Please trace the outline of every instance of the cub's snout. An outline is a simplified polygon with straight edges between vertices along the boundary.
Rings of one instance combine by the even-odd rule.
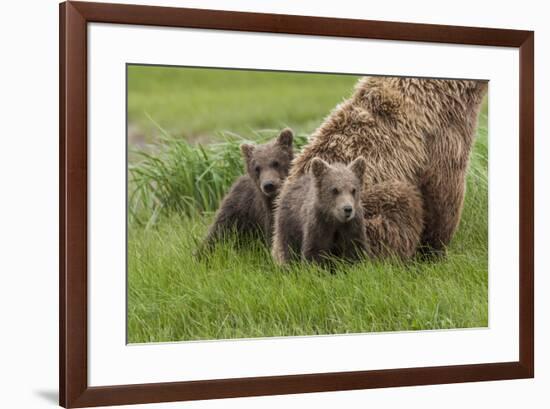
[[[279,186],[279,184],[273,181],[269,180],[270,181],[263,182],[261,186],[261,189],[264,194],[268,196],[275,194],[278,190]]]
[[[356,214],[354,204],[352,203],[346,203],[336,208],[335,215],[334,215],[337,220],[342,223],[346,223],[354,218]]]
[[[344,214],[344,218],[347,220],[349,220],[353,218],[355,214],[353,206],[349,205],[345,205],[342,209]]]

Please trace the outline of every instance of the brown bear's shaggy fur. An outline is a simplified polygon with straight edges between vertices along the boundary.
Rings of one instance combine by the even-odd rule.
[[[337,256],[346,259],[356,259],[360,252],[366,250],[364,219],[360,198],[366,164],[364,158],[357,158],[348,166],[341,164],[330,165],[321,159],[316,158],[312,160],[311,173],[295,179],[290,183],[285,183],[278,201],[275,216],[274,233],[272,254],[276,262],[280,264],[288,263],[293,254],[300,254],[304,260],[320,262],[327,256]]]
[[[290,179],[296,178],[306,173],[314,157],[319,157],[327,161],[348,163],[361,154],[367,161],[365,188],[381,184],[376,193],[383,198],[387,195],[400,197],[398,201],[408,202],[400,216],[388,219],[383,214],[371,214],[372,221],[367,220],[367,232],[373,241],[380,237],[380,246],[403,257],[409,257],[419,244],[430,251],[441,252],[450,241],[459,222],[463,203],[465,179],[471,149],[474,140],[478,114],[482,100],[487,91],[487,81],[420,79],[389,77],[365,77],[358,82],[354,94],[334,110],[314,133],[309,143],[293,163]],[[390,186],[383,194],[385,182],[398,181],[404,184],[396,191]],[[373,201],[368,198],[369,191],[365,189],[363,200],[368,203]],[[419,226],[423,226],[420,240],[417,233]],[[424,206],[424,218],[417,219],[423,215],[419,207]],[[381,204],[377,207],[383,209],[385,205]]]
[[[415,255],[423,230],[423,211],[421,193],[410,183],[395,181],[378,183],[369,188],[362,194],[364,211],[368,253],[371,257],[376,258],[396,256],[403,259],[409,259]]]
[[[293,132],[289,129],[284,129],[274,141],[258,146],[244,144],[240,147],[245,160],[247,174],[241,177],[235,182],[222,202],[208,233],[202,248],[210,248],[215,241],[221,238],[230,231],[234,230],[241,236],[259,235],[269,243],[271,238],[274,202],[282,185],[288,174],[293,155]]]

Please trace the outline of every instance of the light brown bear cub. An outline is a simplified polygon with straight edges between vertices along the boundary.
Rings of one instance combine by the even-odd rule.
[[[356,259],[366,248],[366,242],[363,209],[361,203],[361,194],[366,165],[364,158],[359,157],[347,166],[339,163],[332,165],[318,158],[312,159],[310,172],[285,184],[278,200],[275,216],[272,255],[277,263],[284,264],[290,261],[294,255],[300,255],[304,260],[320,262],[329,257],[334,256],[349,260]]]
[[[223,200],[206,237],[203,248],[211,248],[214,243],[232,231],[236,232],[239,238],[262,237],[269,245],[271,237],[274,202],[284,181],[288,174],[293,155],[293,131],[285,128],[274,141],[261,145],[242,144],[241,148],[247,173],[239,178],[233,185]]]

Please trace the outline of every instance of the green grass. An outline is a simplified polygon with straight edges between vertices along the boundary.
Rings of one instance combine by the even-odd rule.
[[[246,248],[238,248],[230,243],[218,245],[209,258],[197,261],[192,253],[204,235],[213,213],[230,184],[244,170],[237,146],[245,139],[257,141],[271,138],[275,131],[242,131],[257,119],[256,110],[247,108],[238,114],[241,122],[232,129],[230,118],[220,123],[206,115],[197,119],[208,135],[215,135],[216,142],[204,146],[190,143],[153,124],[147,125],[157,129],[157,143],[138,153],[130,167],[130,218],[128,234],[128,341],[132,343],[216,339],[432,329],[485,327],[488,321],[487,165],[488,161],[487,117],[485,104],[467,178],[467,191],[461,225],[450,246],[447,259],[435,262],[413,262],[405,265],[396,261],[376,262],[366,261],[353,265],[338,264],[334,275],[314,265],[299,263],[283,270],[272,263],[268,249],[258,243]],[[279,83],[278,74],[270,74],[276,86],[270,85],[265,73],[257,73],[247,80],[249,87],[271,89],[272,95],[258,103],[268,112],[286,104],[285,93],[274,92],[285,85]],[[332,104],[294,126],[301,131],[297,146],[303,145],[310,122],[318,124],[335,103],[351,91],[354,80],[340,91]],[[305,106],[315,99],[320,91],[295,84]],[[233,83],[233,71],[216,71],[212,84]],[[276,115],[262,127],[274,130],[281,125]],[[331,87],[332,76],[325,78],[325,87]],[[339,76],[334,76],[335,89],[341,85]],[[162,99],[162,88],[151,97]],[[205,98],[198,90],[195,96],[199,102]],[[166,79],[167,94],[171,94],[170,80]],[[158,78],[153,76],[150,82],[159,83]],[[166,123],[151,114],[164,127]],[[182,122],[184,128],[189,131],[188,122]],[[152,123],[144,114],[144,123]],[[148,88],[143,83],[141,93]],[[192,115],[186,111],[181,116]]]
[[[446,261],[435,263],[414,263],[405,266],[396,262],[379,263],[365,262],[353,266],[340,265],[334,275],[313,265],[297,264],[285,271],[272,264],[268,249],[259,244],[245,250],[227,245],[220,245],[207,261],[197,261],[191,256],[196,242],[204,233],[205,224],[185,218],[174,217],[154,231],[136,230],[131,232],[129,243],[129,343],[185,340],[238,338],[430,329],[480,327],[487,325],[487,263],[483,262],[484,252],[464,254],[454,250]]]
[[[289,126],[299,133],[311,133],[319,124],[319,119],[327,115],[334,106],[350,95],[358,76],[338,75],[239,71],[235,70],[201,69],[165,67],[128,66],[128,120],[137,130],[144,142],[152,142],[159,133],[157,127],[148,119],[149,115],[172,135],[192,141],[207,142],[218,139],[221,133],[228,130],[248,138],[255,138],[257,130],[270,129],[279,129]]]

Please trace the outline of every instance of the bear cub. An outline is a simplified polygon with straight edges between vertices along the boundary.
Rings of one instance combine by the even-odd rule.
[[[309,172],[295,179],[289,179],[283,188],[278,200],[275,216],[272,255],[277,263],[284,264],[290,261],[295,254],[308,261],[321,262],[328,256],[334,256],[349,260],[357,259],[366,250],[366,237],[361,196],[366,166],[366,162],[363,157],[358,157],[347,166],[340,163],[331,165],[319,158],[313,158]]]
[[[232,231],[236,232],[239,238],[259,237],[264,239],[268,245],[271,241],[274,202],[284,181],[288,175],[293,155],[293,131],[287,128],[281,131],[276,139],[263,145],[254,145],[244,144],[240,146],[245,162],[246,174],[237,179],[223,200],[203,244],[203,248],[211,248],[214,243]]]

